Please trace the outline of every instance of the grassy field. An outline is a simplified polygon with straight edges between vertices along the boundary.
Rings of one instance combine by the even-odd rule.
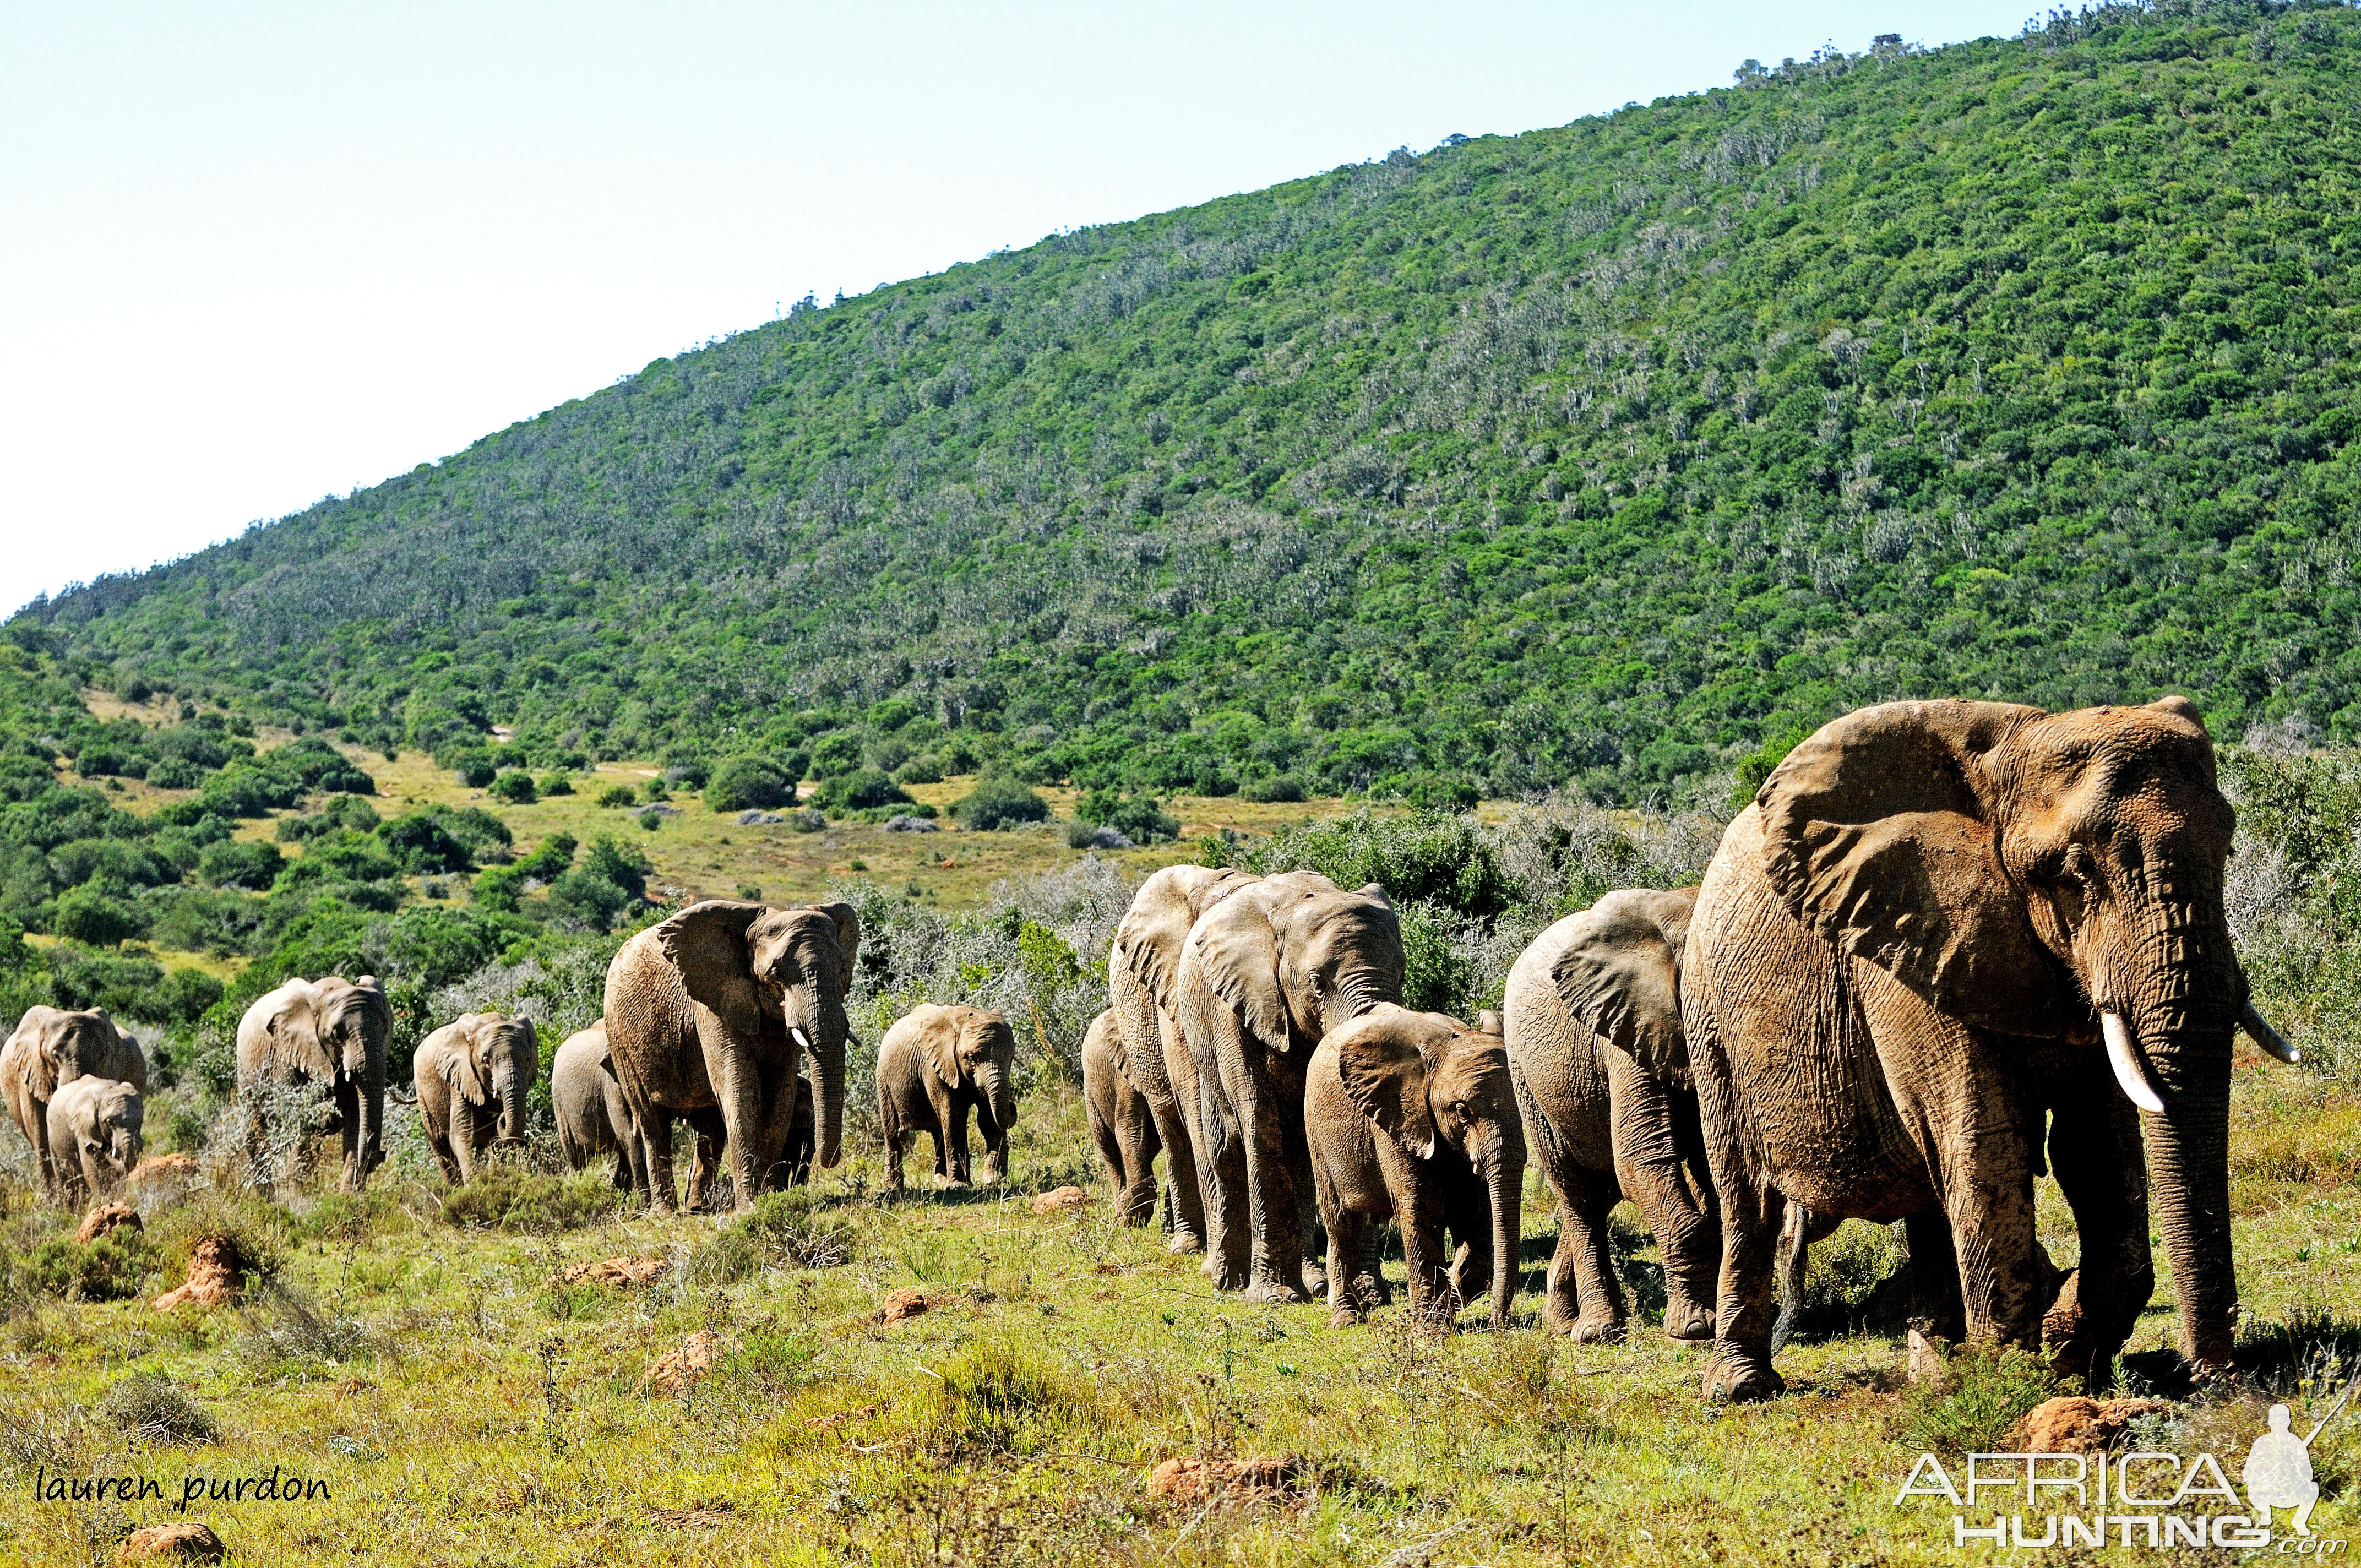
[[[1622,1347],[1552,1343],[1532,1326],[1553,1223],[1537,1186],[1526,1207],[1528,1272],[1510,1333],[1414,1334],[1399,1305],[1342,1330],[1319,1308],[1257,1309],[1215,1293],[1151,1231],[1117,1228],[1071,1091],[1027,1102],[1005,1189],[882,1198],[874,1136],[849,1136],[846,1165],[763,1210],[759,1222],[604,1212],[603,1177],[559,1181],[526,1171],[454,1204],[411,1170],[360,1201],[283,1190],[277,1204],[199,1185],[143,1189],[156,1264],[141,1298],[180,1282],[177,1257],[196,1235],[228,1230],[276,1266],[238,1305],[158,1313],[146,1301],[60,1299],[29,1282],[27,1262],[74,1221],[6,1188],[7,1320],[0,1336],[0,1558],[41,1564],[104,1562],[131,1528],[170,1518],[189,1480],[298,1475],[327,1488],[306,1502],[200,1500],[190,1507],[247,1563],[1553,1563],[1954,1562],[1948,1504],[1892,1501],[1920,1446],[1995,1446],[2007,1420],[2043,1391],[2021,1368],[1963,1362],[1946,1393],[1908,1387],[1899,1343],[1881,1332],[1807,1336],[1783,1354],[1791,1395],[1759,1408],[1713,1409],[1697,1396],[1702,1354],[1641,1330]],[[2351,1303],[2361,1299],[2361,1095],[2272,1068],[2241,1072],[2235,1189],[2251,1383],[2188,1402],[2141,1431],[2151,1446],[2221,1453],[2233,1476],[2274,1392],[2316,1420],[2336,1354],[2361,1352]],[[1284,1459],[1278,1488],[1228,1501],[1151,1497],[1154,1467],[1178,1457]],[[2329,1540],[2355,1531],[2348,1490],[2361,1465],[2356,1423],[2340,1420],[2312,1447],[2328,1495],[2312,1523]],[[37,1501],[36,1480],[60,1474],[152,1478],[160,1497]],[[2170,1384],[2169,1291],[2159,1292],[2125,1357],[2131,1380]],[[553,1283],[566,1266],[620,1255],[666,1261],[653,1286]],[[677,1393],[644,1382],[651,1365],[709,1330],[717,1364]],[[1662,1300],[1653,1254],[1635,1233],[1623,1269],[1637,1299]],[[1087,1207],[1038,1216],[1031,1195],[1067,1183],[1089,1190]],[[2073,1256],[2071,1230],[2051,1191],[2043,1227],[2061,1263]],[[929,1310],[889,1327],[879,1309],[897,1290],[923,1292]],[[1857,1266],[1888,1244],[1859,1226],[1833,1245]],[[456,1224],[509,1204],[510,1229]],[[1824,1260],[1815,1291],[1845,1288]]]

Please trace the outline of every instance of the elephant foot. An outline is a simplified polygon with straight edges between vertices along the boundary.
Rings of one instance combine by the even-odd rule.
[[[1254,1281],[1246,1288],[1246,1299],[1252,1303],[1286,1305],[1303,1304],[1313,1299],[1298,1285],[1279,1278],[1261,1278]]]
[[[1190,1231],[1176,1228],[1169,1237],[1167,1245],[1168,1252],[1176,1255],[1191,1255],[1201,1253],[1204,1250],[1204,1244],[1201,1235]]]
[[[1586,1314],[1576,1319],[1567,1328],[1567,1336],[1576,1343],[1609,1343],[1620,1342],[1624,1336],[1624,1325],[1621,1320],[1603,1314],[1593,1315]]]
[[[1719,1403],[1742,1403],[1758,1402],[1773,1398],[1786,1390],[1784,1381],[1767,1361],[1733,1351],[1714,1357],[1705,1375],[1703,1391],[1707,1399]]]
[[[1369,1309],[1390,1306],[1392,1299],[1390,1288],[1379,1275],[1365,1274],[1354,1281],[1356,1298]]]
[[[1330,1313],[1330,1326],[1334,1329],[1343,1329],[1351,1327],[1362,1321],[1365,1314],[1360,1308],[1352,1304],[1334,1306]]]
[[[971,1184],[966,1180],[954,1177],[938,1179],[938,1189],[946,1191],[953,1191],[968,1190]]]
[[[1324,1295],[1327,1289],[1327,1277],[1324,1266],[1317,1261],[1308,1259],[1303,1262],[1301,1273],[1301,1281],[1304,1288],[1310,1296],[1315,1299]]]
[[[1716,1336],[1716,1322],[1714,1314],[1695,1303],[1675,1301],[1668,1306],[1664,1321],[1664,1333],[1668,1340],[1685,1343],[1709,1342]]]
[[[1236,1291],[1246,1289],[1251,1277],[1242,1268],[1225,1265],[1217,1255],[1209,1253],[1200,1269],[1216,1288],[1224,1291]]]

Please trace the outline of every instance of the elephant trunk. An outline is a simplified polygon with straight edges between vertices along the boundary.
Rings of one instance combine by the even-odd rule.
[[[2226,1367],[2231,1362],[2238,1294],[2231,1241],[2227,1168],[2229,1038],[2227,1030],[2209,1031],[2203,1039],[2166,1036],[2152,1055],[2165,1100],[2164,1113],[2145,1115],[2155,1188],[2155,1209],[2171,1266],[2180,1315],[2183,1354],[2202,1370]]]
[[[384,1054],[379,1050],[365,1059],[357,1084],[360,1127],[352,1181],[355,1190],[364,1190],[369,1172],[383,1160],[383,1110],[386,1094],[386,1069]]]
[[[1503,1139],[1504,1146],[1487,1168],[1488,1208],[1492,1222],[1493,1259],[1491,1322],[1495,1330],[1505,1330],[1521,1270],[1521,1197],[1523,1186],[1524,1153],[1521,1139]]]
[[[840,1161],[845,1091],[846,1051],[849,1027],[840,997],[826,987],[806,985],[788,989],[785,1016],[790,1034],[809,1057],[813,1112],[814,1161],[821,1168],[834,1168]]]
[[[2202,904],[2160,901],[2145,924],[2135,986],[2101,1017],[2110,1059],[2124,1091],[2142,1110],[2153,1185],[2153,1206],[2172,1269],[2184,1354],[2202,1371],[2226,1367],[2232,1359],[2238,1294],[2231,1241],[2227,1161],[2231,1061],[2234,1030],[2250,1008],[2225,920],[2199,914]]]
[[[522,1141],[525,1124],[524,1090],[522,1076],[511,1067],[502,1069],[496,1077],[495,1085],[500,1105],[496,1135],[499,1141],[508,1143]]]
[[[1016,1116],[1016,1101],[1007,1071],[999,1062],[987,1058],[975,1070],[976,1089],[997,1135],[1005,1137],[1013,1125]]]

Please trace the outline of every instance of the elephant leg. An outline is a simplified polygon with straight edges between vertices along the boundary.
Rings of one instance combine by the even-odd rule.
[[[1303,1139],[1300,1092],[1290,1105],[1285,1078],[1260,1043],[1250,1042],[1222,1063],[1224,1087],[1236,1111],[1246,1172],[1246,1197],[1251,1226],[1248,1300],[1268,1303],[1300,1303],[1312,1298],[1303,1282],[1301,1205],[1295,1151]]]
[[[1336,1327],[1349,1324],[1368,1310],[1369,1305],[1361,1291],[1355,1266],[1367,1248],[1367,1232],[1373,1229],[1367,1216],[1353,1211],[1339,1210],[1326,1214],[1324,1223],[1332,1252],[1327,1271],[1327,1294],[1332,1321]]]
[[[447,1124],[433,1117],[423,1117],[430,1150],[434,1154],[448,1185],[456,1186],[465,1185],[466,1170],[456,1157],[451,1128]]]
[[[753,1166],[757,1186],[750,1192],[741,1194],[741,1207],[774,1185],[785,1186],[788,1174],[780,1169],[791,1136],[796,1109],[796,1079],[792,1062],[783,1067],[774,1065],[762,1075],[762,1113],[756,1132],[757,1140]]]
[[[1563,1331],[1576,1343],[1607,1343],[1621,1336],[1628,1315],[1627,1304],[1614,1266],[1609,1218],[1623,1193],[1613,1173],[1576,1168],[1568,1172],[1568,1187],[1562,1196],[1559,1240],[1552,1260],[1545,1310],[1565,1311],[1563,1303],[1571,1302],[1575,1310],[1564,1320]]]
[[[1199,1146],[1199,1169],[1203,1184],[1206,1224],[1204,1274],[1221,1290],[1243,1290],[1250,1282],[1249,1207],[1246,1199],[1248,1175],[1244,1141],[1229,1107],[1218,1099],[1218,1090],[1210,1074],[1199,1076],[1199,1124],[1205,1137]]]
[[[683,1204],[688,1212],[702,1212],[710,1206],[722,1165],[722,1153],[730,1133],[718,1107],[706,1107],[680,1113],[680,1119],[690,1127],[693,1136],[689,1172]],[[668,1126],[667,1136],[673,1135]]]
[[[1940,1376],[1941,1358],[1938,1343],[1956,1343],[1966,1336],[1965,1317],[1958,1263],[1949,1220],[1940,1210],[1928,1210],[1909,1216],[1904,1221],[1910,1255],[1912,1299],[1908,1325],[1908,1373],[1914,1381],[1932,1380]]]
[[[962,1102],[954,1100],[939,1109],[943,1131],[942,1151],[939,1157],[939,1171],[954,1188],[966,1188],[972,1182],[970,1159],[968,1106]]]
[[[653,1104],[634,1107],[648,1172],[651,1212],[673,1212],[676,1205],[674,1162],[675,1113],[667,1106]]]
[[[1129,1168],[1126,1151],[1115,1129],[1101,1113],[1097,1102],[1085,1099],[1087,1126],[1109,1175],[1114,1197],[1128,1215]]]
[[[2114,1382],[2114,1361],[2154,1292],[2155,1279],[2149,1242],[2148,1196],[2142,1136],[2136,1111],[2103,1080],[2080,1085],[2079,1103],[2095,1109],[2097,1114],[2056,1113],[2048,1136],[2051,1168],[2076,1219],[2081,1243],[2080,1262],[2048,1310],[2044,1324],[2054,1372],[2081,1378],[2092,1395],[2103,1393]]]
[[[1456,1314],[1453,1286],[1444,1243],[1444,1219],[1430,1198],[1415,1194],[1411,1203],[1398,1210],[1409,1277],[1411,1311],[1414,1320],[1426,1326],[1448,1328]]]
[[[1154,1165],[1160,1141],[1155,1122],[1134,1108],[1129,1118],[1120,1118],[1115,1133],[1123,1178],[1118,1194],[1126,1223],[1145,1226],[1154,1216],[1158,1193]]]
[[[1553,1124],[1544,1116],[1521,1073],[1513,1080],[1520,1110],[1533,1151],[1554,1200],[1557,1234],[1546,1277],[1542,1314],[1543,1330],[1550,1334],[1570,1333],[1582,1310],[1576,1281],[1578,1256],[1586,1245],[1587,1190],[1583,1182],[1583,1170]]]
[[[1699,1207],[1686,1169],[1703,1161],[1703,1136],[1694,1096],[1675,1092],[1618,1052],[1608,1065],[1612,1123],[1611,1133],[1619,1187],[1634,1201],[1658,1245],[1668,1290],[1663,1332],[1675,1341],[1706,1341],[1713,1338],[1713,1306],[1721,1245],[1719,1220]]]
[[[901,1191],[905,1186],[904,1161],[912,1135],[889,1114],[884,1120],[883,1130],[887,1168],[886,1186],[888,1191]]]
[[[1737,1189],[1717,1164],[1715,1186],[1723,1202],[1723,1250],[1719,1281],[1715,1347],[1703,1381],[1708,1398],[1738,1403],[1771,1398],[1786,1387],[1772,1364],[1772,1342],[1777,1314],[1776,1269],[1778,1247],[1787,1200],[1768,1186]]]
[[[1337,1252],[1332,1236],[1331,1252],[1331,1268],[1337,1266],[1336,1258],[1350,1257],[1354,1286],[1357,1298],[1372,1309],[1390,1305],[1392,1299],[1390,1288],[1384,1277],[1382,1249],[1384,1223],[1371,1219],[1363,1225],[1361,1248],[1357,1258]]]
[[[1172,1219],[1167,1248],[1177,1255],[1197,1252],[1207,1248],[1207,1196],[1199,1160],[1203,1143],[1197,1126],[1199,1102],[1197,1074],[1174,1021],[1159,1013],[1159,1041],[1170,1088],[1169,1096],[1148,1095],[1149,1110],[1166,1161],[1167,1193]]]
[[[452,1106],[448,1142],[463,1183],[471,1182],[480,1165],[476,1110],[462,1097],[455,1097]]]
[[[1966,1157],[1947,1163],[1943,1170],[1943,1207],[1950,1221],[1969,1340],[2038,1349],[2045,1301],[2036,1277],[2036,1240],[2030,1155],[2022,1136],[2011,1129],[1994,1129],[1971,1145]]]

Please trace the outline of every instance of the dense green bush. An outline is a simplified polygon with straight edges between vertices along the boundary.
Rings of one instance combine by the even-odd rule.
[[[284,858],[273,843],[249,840],[225,840],[206,847],[199,863],[199,872],[206,883],[214,886],[260,890],[269,888],[284,865]]]
[[[1004,777],[993,777],[981,780],[973,791],[950,806],[950,813],[969,830],[994,831],[1028,823],[1046,821],[1050,814],[1048,803],[1036,792],[1015,780]]]
[[[708,808],[719,814],[752,808],[770,809],[794,803],[797,781],[771,758],[756,756],[741,756],[723,762],[704,786],[703,798]]]
[[[815,795],[815,802],[829,810],[842,812],[862,811],[913,804],[912,797],[884,773],[873,768],[865,768],[825,780]]]
[[[1152,796],[1125,796],[1110,786],[1083,793],[1075,806],[1077,822],[1111,827],[1123,833],[1136,844],[1149,844],[1171,840],[1179,838],[1181,825],[1178,818],[1163,811],[1159,801]]]
[[[441,1216],[445,1223],[457,1226],[522,1233],[542,1233],[578,1228],[600,1222],[625,1200],[603,1173],[591,1172],[563,1179],[496,1164],[481,1168],[469,1185],[446,1191],[442,1197]]]
[[[489,787],[493,797],[512,805],[533,804],[537,798],[537,788],[531,775],[521,770],[498,775]]]

